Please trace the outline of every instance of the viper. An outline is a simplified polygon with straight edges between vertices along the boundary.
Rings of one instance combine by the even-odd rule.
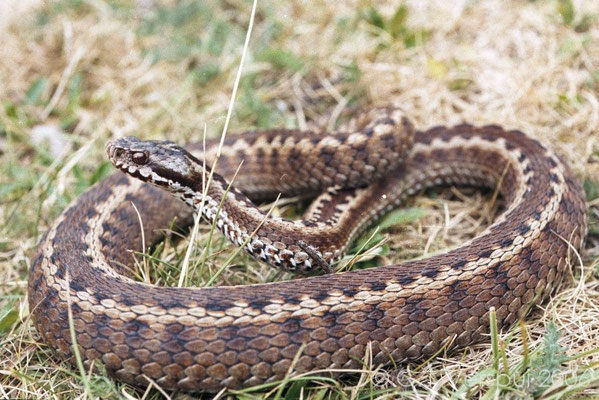
[[[32,262],[28,285],[29,304],[33,321],[43,340],[64,357],[74,361],[75,349],[87,367],[101,362],[109,374],[134,386],[147,386],[150,378],[164,388],[191,391],[216,391],[222,388],[239,388],[280,380],[290,373],[358,368],[367,351],[375,365],[413,361],[432,356],[441,349],[467,346],[484,340],[489,330],[489,313],[494,308],[499,327],[508,327],[553,294],[566,276],[572,254],[582,248],[588,227],[584,193],[568,165],[550,149],[519,131],[493,125],[478,127],[466,124],[416,131],[401,110],[390,107],[368,110],[342,131],[328,134],[285,130],[254,131],[217,141],[178,146],[171,142],[139,140],[131,137],[115,139],[106,144],[106,153],[119,171],[98,183],[66,209],[42,238]],[[428,258],[348,272],[327,273],[345,253],[353,240],[380,216],[426,188],[450,185],[484,187],[498,190],[505,200],[505,210],[485,231],[458,248]],[[281,269],[313,275],[289,281],[234,287],[159,287],[133,279],[133,254],[162,239],[161,230],[176,220],[181,227],[192,223],[194,210],[219,228],[227,238],[255,257]],[[308,193],[317,196],[300,221],[276,217],[254,205],[253,200],[272,198],[278,194],[291,195]],[[210,167],[218,157],[215,172]]]

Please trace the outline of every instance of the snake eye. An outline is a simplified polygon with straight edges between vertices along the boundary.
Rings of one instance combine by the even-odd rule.
[[[132,159],[136,164],[141,165],[145,164],[148,160],[148,153],[146,152],[137,152],[132,155]]]

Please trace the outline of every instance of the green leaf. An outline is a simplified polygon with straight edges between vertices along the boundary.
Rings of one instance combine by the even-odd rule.
[[[67,91],[69,102],[69,107],[79,106],[80,102],[82,89],[83,74],[80,72],[76,72],[72,77],[69,83]]]
[[[73,176],[75,177],[75,194],[81,194],[88,188],[101,180],[107,176],[113,171],[112,164],[108,161],[104,161],[89,175],[87,170],[82,169],[79,165],[75,165],[72,169]]]
[[[385,23],[383,18],[379,12],[373,7],[368,8],[368,13],[366,17],[367,22],[381,29],[385,29]]]
[[[372,234],[372,230],[362,235],[355,243],[351,252],[356,252],[361,249],[363,253],[371,249],[377,245],[383,240],[383,236],[380,233]]]
[[[193,76],[197,84],[201,86],[205,85],[214,78],[220,74],[220,66],[216,64],[210,63],[197,67],[193,72]]]
[[[301,396],[302,389],[306,386],[308,382],[302,380],[298,380],[293,382],[287,391],[284,397],[287,400],[299,399]]]
[[[101,180],[106,177],[113,171],[112,164],[110,161],[104,161],[99,165],[93,173],[90,179],[89,180],[89,186],[93,185]]]
[[[210,38],[208,42],[208,52],[212,55],[218,56],[222,54],[224,47],[231,32],[231,28],[227,23],[222,21],[218,21],[215,25]]]
[[[591,201],[596,199],[599,198],[599,181],[588,178],[585,178],[583,182],[583,187],[586,194],[587,201]]]
[[[274,107],[263,101],[259,93],[254,89],[251,75],[242,79],[240,90],[241,92],[238,102],[239,105],[236,109],[236,113],[240,120],[245,120],[252,123],[259,128],[265,128],[271,126],[276,125],[277,119],[280,115]]]
[[[0,317],[0,334],[6,333],[11,330],[18,320],[19,313],[16,308],[13,308]]]
[[[345,72],[345,80],[349,81],[350,82],[357,82],[360,80],[362,73],[356,60],[357,59],[353,59],[351,63],[343,68]]]
[[[554,322],[550,322],[546,328],[547,332],[544,337],[543,346],[540,351],[532,360],[530,367],[522,378],[526,391],[533,394],[537,397],[539,396],[552,385],[552,381],[551,377],[556,376],[563,369],[562,365],[568,358],[566,354],[566,349],[559,345],[560,332]]]
[[[84,175],[80,166],[79,165],[75,165],[72,169],[72,172],[78,183],[81,183],[86,180],[85,179]]]
[[[8,174],[9,181],[0,185],[0,199],[4,201],[9,201],[12,199],[16,198],[32,188],[37,178],[34,170],[24,167],[16,165],[10,165],[7,172]]]
[[[387,214],[376,223],[376,228],[369,230],[360,236],[356,241],[351,252],[355,252],[361,249],[365,252],[377,246],[384,238],[380,232],[385,229],[398,225],[403,225],[417,220],[427,215],[429,211],[419,208],[409,208],[405,209],[397,209]],[[383,246],[382,253],[381,255],[387,255],[389,252],[389,246]],[[379,230],[375,233],[375,229]]]
[[[47,85],[48,81],[46,77],[42,77],[35,80],[30,86],[26,93],[25,104],[31,105],[39,103],[42,95]]]
[[[446,77],[448,73],[448,68],[446,64],[439,60],[432,58],[427,59],[427,67],[429,75],[433,78],[440,80]]]
[[[8,196],[23,187],[22,186],[22,185],[16,182],[9,182],[7,183],[3,183],[0,187],[0,199],[5,198],[3,197]]]
[[[450,81],[447,86],[452,91],[456,91],[465,89],[469,87],[473,82],[472,80],[465,78],[457,78]]]
[[[405,48],[410,48],[420,44],[425,41],[430,37],[431,33],[429,30],[425,30],[409,31],[407,30],[405,34],[402,36]]]
[[[599,235],[599,218],[595,216],[594,212],[593,214],[590,215],[589,226],[589,234],[592,235]]]
[[[586,14],[580,19],[581,20],[575,24],[574,30],[578,33],[583,33],[588,31],[593,25],[596,21],[596,17],[592,15]]]
[[[557,9],[558,12],[561,16],[564,24],[569,25],[573,22],[575,13],[574,6],[572,0],[558,0]]]
[[[269,48],[264,51],[260,54],[259,60],[268,62],[276,68],[289,70],[297,72],[301,70],[304,66],[303,61],[298,57],[292,53],[288,51],[276,48]]]
[[[482,370],[473,376],[467,379],[452,395],[452,399],[463,399],[470,398],[469,394],[471,390],[477,387],[481,387],[485,386],[486,381],[492,379],[496,374],[496,370],[492,368],[489,368]]]
[[[413,222],[427,215],[428,211],[424,209],[418,208],[408,208],[404,209],[398,209],[391,212],[385,215],[380,221],[377,225],[381,231],[393,226],[400,225],[404,225],[408,223]]]
[[[389,23],[388,32],[395,38],[402,36],[407,29],[405,24],[407,19],[408,13],[408,9],[405,5],[401,5],[396,11]]]

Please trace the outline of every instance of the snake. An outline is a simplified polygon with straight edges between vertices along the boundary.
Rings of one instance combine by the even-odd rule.
[[[30,316],[43,341],[73,364],[78,356],[87,369],[101,364],[110,377],[140,388],[154,383],[165,389],[192,392],[211,392],[277,382],[291,375],[360,369],[367,358],[374,365],[397,365],[430,358],[445,350],[463,348],[487,340],[493,311],[499,328],[506,329],[554,294],[566,277],[576,251],[582,250],[587,232],[586,202],[580,183],[566,162],[548,147],[520,131],[495,125],[477,126],[466,124],[417,130],[400,108],[378,107],[362,112],[342,129],[327,133],[280,129],[262,130],[179,146],[169,141],[145,141],[131,137],[112,139],[106,146],[106,153],[118,171],[96,184],[69,206],[42,236],[32,261],[28,283]],[[352,241],[379,218],[411,197],[439,186],[463,186],[495,189],[505,200],[501,214],[482,233],[458,247],[430,257],[371,268],[332,272]],[[207,287],[162,287],[134,279],[134,255],[164,238],[164,229],[175,223],[182,228],[193,223],[196,212],[213,224],[233,243],[273,267],[308,275],[287,281],[248,285]],[[291,220],[272,214],[254,204],[281,193],[286,196],[307,193],[316,198],[301,219]]]

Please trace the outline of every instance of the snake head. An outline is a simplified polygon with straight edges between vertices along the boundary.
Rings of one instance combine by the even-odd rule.
[[[199,161],[183,148],[170,141],[145,141],[130,136],[111,140],[107,143],[105,149],[110,160],[116,168],[127,174],[146,182],[169,189],[175,187],[186,186],[193,189],[195,187],[197,172],[195,166],[199,165]]]

